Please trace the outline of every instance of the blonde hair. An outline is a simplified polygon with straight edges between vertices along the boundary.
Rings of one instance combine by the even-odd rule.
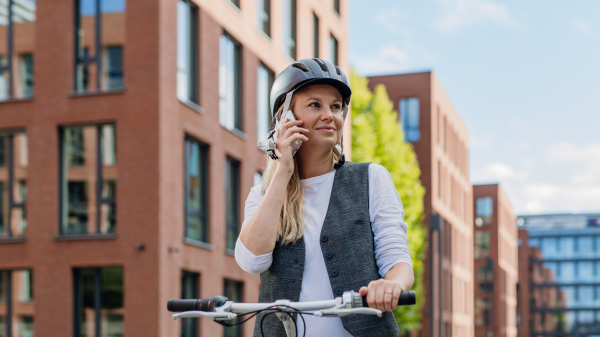
[[[298,156],[294,156],[294,171],[288,183],[284,197],[277,232],[277,241],[283,244],[293,244],[303,236],[305,230],[305,226],[303,212],[303,192],[300,181],[300,177],[298,161]],[[276,170],[277,162],[266,155],[267,165],[263,175],[261,193],[263,196],[269,186]],[[274,125],[276,120],[280,119],[283,113],[283,103],[279,108],[272,123]],[[292,111],[296,101],[296,96],[292,96],[290,107]],[[341,157],[333,150],[336,163]],[[274,140],[277,141],[277,131],[274,135]]]

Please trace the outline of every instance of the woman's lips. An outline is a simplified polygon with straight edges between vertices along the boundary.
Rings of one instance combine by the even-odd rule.
[[[326,127],[321,127],[317,129],[317,130],[329,133],[333,133],[335,130],[335,128],[328,126],[324,126]]]

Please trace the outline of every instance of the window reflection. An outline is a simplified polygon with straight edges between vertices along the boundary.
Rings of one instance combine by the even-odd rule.
[[[117,186],[115,127],[111,124],[104,125],[76,126],[61,129],[62,136],[61,141],[62,145],[61,202],[61,234],[101,234],[114,233],[116,225],[116,200]]]
[[[125,0],[76,0],[75,28],[75,39],[77,54],[75,66],[75,90],[80,92],[102,90],[114,90],[123,88],[123,49],[125,37]],[[100,30],[96,31],[99,25]]]
[[[27,180],[28,162],[27,137],[24,132],[18,132],[4,133],[0,132],[0,238],[24,237],[27,229]]]

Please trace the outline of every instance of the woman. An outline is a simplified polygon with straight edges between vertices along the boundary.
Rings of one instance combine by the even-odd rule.
[[[396,306],[401,292],[409,290],[414,281],[411,258],[408,252],[407,226],[403,221],[403,208],[390,175],[381,165],[345,162],[341,149],[343,125],[351,94],[345,74],[330,62],[319,59],[299,60],[284,70],[275,80],[271,94],[271,106],[278,124],[271,136],[268,164],[261,185],[253,187],[246,201],[244,222],[235,249],[236,260],[242,269],[253,274],[261,273],[260,303],[278,300],[306,301],[332,299],[349,290],[360,291],[371,307],[385,311],[383,317],[355,315],[338,318],[322,318],[304,314],[307,336],[398,336],[399,330],[391,312]],[[268,315],[263,324],[265,336],[285,336],[282,324],[274,315]],[[254,336],[260,336],[260,314],[256,321]],[[294,113],[296,120],[286,119],[288,107]],[[303,325],[298,322],[299,336],[303,334]],[[294,155],[295,144],[303,143]]]

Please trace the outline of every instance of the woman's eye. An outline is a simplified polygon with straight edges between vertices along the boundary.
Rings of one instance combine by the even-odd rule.
[[[340,110],[341,108],[341,106],[339,104],[335,104],[332,106],[332,110]]]
[[[320,106],[320,104],[316,102],[314,102],[309,105],[310,107],[319,108]]]

